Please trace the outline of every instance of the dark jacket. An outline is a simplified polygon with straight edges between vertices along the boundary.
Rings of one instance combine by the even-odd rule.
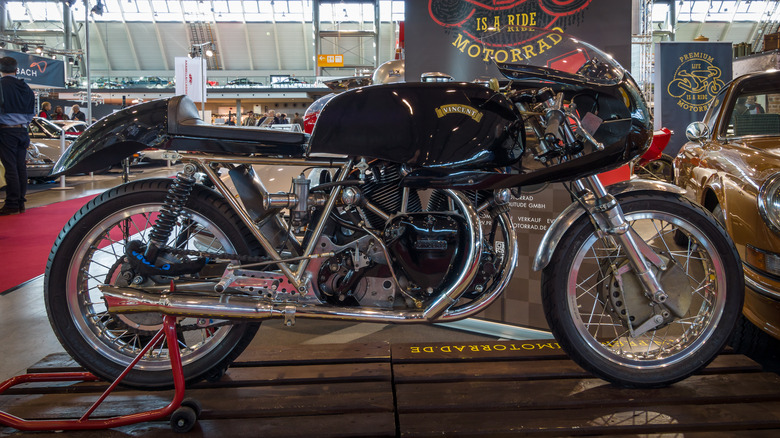
[[[9,114],[23,114],[27,115],[35,113],[35,97],[33,92],[30,88],[24,81],[13,76],[5,76],[0,79],[0,84],[2,87],[2,106],[0,109],[0,113]]]
[[[71,120],[75,120],[86,121],[86,116],[84,112],[80,111],[77,113],[73,113],[71,119]]]

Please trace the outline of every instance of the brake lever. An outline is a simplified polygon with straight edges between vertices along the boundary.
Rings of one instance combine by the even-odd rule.
[[[579,117],[574,110],[576,109],[573,105],[566,110],[566,115],[572,120],[573,120],[578,129],[577,133],[579,134],[586,140],[595,146],[597,150],[602,150],[606,147],[602,143],[595,139],[588,130],[584,128]]]

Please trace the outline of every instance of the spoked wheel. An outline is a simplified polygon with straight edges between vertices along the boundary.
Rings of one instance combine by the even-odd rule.
[[[170,278],[152,276],[144,277],[134,275],[125,258],[126,246],[131,240],[148,244],[151,228],[167,195],[171,180],[147,180],[130,183],[111,190],[91,201],[72,218],[60,234],[50,254],[45,277],[45,302],[51,324],[61,343],[77,362],[101,378],[112,380],[129,364],[162,326],[162,315],[157,313],[109,314],[98,286],[104,284],[132,283],[142,287],[170,284]],[[208,189],[196,186],[174,228],[168,245],[183,250],[240,254],[250,254],[250,234],[225,202]],[[231,324],[227,321],[180,317],[176,326],[186,381],[194,381],[216,373],[222,373],[250,342],[257,330],[259,324]],[[172,380],[167,343],[161,342],[150,350],[122,382],[128,386],[152,389],[172,387]],[[166,263],[182,262],[191,257],[185,254],[165,253],[161,255]]]
[[[587,216],[580,217],[567,231],[543,274],[543,300],[549,325],[558,341],[573,360],[594,374],[619,385],[637,387],[663,386],[685,378],[708,364],[723,347],[741,310],[744,291],[742,266],[732,242],[710,214],[678,195],[662,192],[643,192],[624,195],[618,198],[631,228],[664,260],[667,270],[652,268],[669,298],[663,305],[654,304],[646,297],[637,277],[630,266],[624,250],[611,238],[599,238]],[[684,245],[675,243],[674,232],[684,233]]]

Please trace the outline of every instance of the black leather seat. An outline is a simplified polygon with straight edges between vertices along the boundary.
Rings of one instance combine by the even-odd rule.
[[[195,103],[188,97],[183,94],[170,99],[168,105],[168,133],[173,136],[182,136],[220,140],[247,142],[256,142],[260,144],[287,145],[300,145],[306,143],[308,135],[297,132],[282,131],[256,127],[220,125],[210,125],[201,120]]]

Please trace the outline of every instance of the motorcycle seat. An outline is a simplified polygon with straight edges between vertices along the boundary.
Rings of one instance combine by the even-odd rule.
[[[265,128],[246,126],[212,125],[204,122],[200,117],[195,103],[186,95],[180,95],[170,99],[168,105],[168,133],[172,136],[181,136],[220,140],[247,142],[255,142],[261,144],[286,145],[300,145],[307,142],[307,135],[303,133],[276,130]]]

